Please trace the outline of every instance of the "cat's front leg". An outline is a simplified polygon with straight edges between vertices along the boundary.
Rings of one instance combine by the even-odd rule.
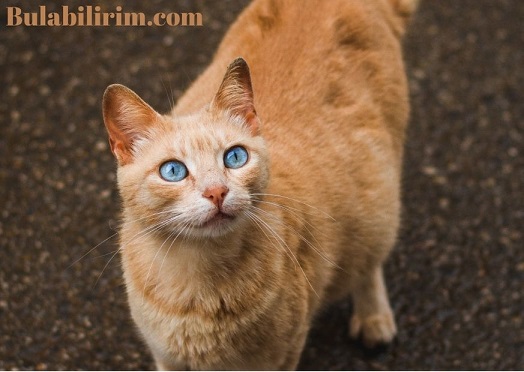
[[[354,313],[350,322],[350,334],[352,338],[358,338],[361,334],[363,342],[366,347],[374,347],[380,344],[390,343],[396,334],[396,327],[393,313],[390,306],[385,285],[381,266],[378,266],[367,274],[356,277],[352,287],[352,294],[354,305]]]

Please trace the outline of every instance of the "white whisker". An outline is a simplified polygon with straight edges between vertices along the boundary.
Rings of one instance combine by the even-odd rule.
[[[99,255],[92,258],[93,260],[103,258],[107,256],[111,255],[115,253],[115,250],[114,250],[110,251],[110,252]]]
[[[152,268],[154,263],[155,262],[158,255],[161,251],[163,247],[170,238],[177,233],[177,229],[179,228],[181,224],[177,224],[164,241],[158,249],[151,263],[147,273],[145,282],[145,286],[147,289],[147,286]],[[161,270],[168,253],[176,240],[182,233],[188,225],[190,223],[186,222],[175,237],[171,243],[162,261],[162,263],[160,267],[159,272],[159,274]]]
[[[170,238],[172,236],[176,233],[176,229],[169,233],[169,234],[157,250],[149,266],[148,273],[147,271],[144,288],[147,288],[147,286],[152,268],[154,264],[159,253],[161,252],[162,248],[165,244]]]
[[[299,217],[298,212],[309,216],[316,217],[318,216],[318,213],[309,212],[287,205],[281,203],[273,202],[257,198],[253,198],[253,200],[259,203],[275,206],[288,211],[293,214]],[[304,219],[301,215],[300,218]]]
[[[118,232],[115,232],[115,233],[106,238],[96,245],[88,250],[88,251],[69,265],[66,269],[69,269],[90,254],[96,249],[105,243],[118,235]],[[171,211],[164,211],[160,212],[154,213],[153,214],[146,216],[141,217],[134,220],[128,221],[129,222],[135,222],[153,217],[158,215],[170,213],[174,213]]]
[[[336,221],[336,219],[327,213],[318,208],[299,200],[286,196],[276,194],[262,193],[254,193],[251,195],[256,196],[265,196],[282,198],[288,200],[301,204],[315,210],[334,221]]]
[[[286,248],[293,257],[293,259],[303,274],[305,279],[309,285],[312,290],[319,299],[320,297],[318,294],[315,290],[312,284],[307,276],[298,259],[294,253],[292,251],[289,246],[282,237],[281,238],[272,227],[265,221],[259,216],[254,213],[250,212],[251,217],[256,219],[263,225],[267,228],[269,232],[273,234]]]
[[[96,287],[100,279],[108,266],[115,256],[121,251],[122,247],[119,247],[111,256],[103,268],[101,272],[98,276],[93,287],[94,288]]]
[[[186,222],[182,227],[179,232],[173,239],[168,248],[165,254],[159,269],[159,273],[160,273],[163,267],[165,261],[173,245],[180,235],[184,233],[185,230],[189,227],[190,223],[191,222]]]
[[[168,225],[175,223],[179,215],[176,215],[166,220],[153,225],[149,226],[135,234],[134,236],[129,239],[124,243],[122,242],[121,246],[114,252],[101,271],[94,285],[95,288],[97,284],[105,271],[111,262],[114,258],[126,245],[130,244],[138,239],[142,239],[158,231]],[[136,221],[147,218],[157,215],[167,213],[167,211],[157,213],[144,217],[134,220]],[[112,235],[113,238],[116,234],[116,233]],[[85,255],[90,253],[93,249],[92,250]]]
[[[302,241],[306,244],[312,249],[323,259],[330,264],[339,269],[344,270],[340,266],[328,257],[326,255],[320,247],[320,244],[312,232],[305,226],[304,227],[311,236],[316,242],[319,246],[317,247],[296,229],[293,226],[273,217],[271,213],[260,208],[252,206],[260,212],[270,217],[274,218],[275,222],[280,224],[293,232]],[[302,219],[302,222],[305,224],[308,222],[296,214],[293,214],[298,218]]]
[[[149,235],[155,232],[160,230],[164,227],[169,225],[175,223],[176,221],[180,216],[181,215],[175,215],[168,219],[147,227],[133,236],[130,240],[126,242],[128,244],[134,241],[135,239],[144,238]]]
[[[66,268],[69,269],[74,265],[83,259],[87,256],[97,248],[106,242],[115,237],[119,233],[115,233],[110,236],[102,241],[92,248],[86,253],[72,263]]]
[[[295,266],[297,265],[290,253],[286,250],[276,238],[272,234],[273,240],[276,240],[276,243],[279,243],[279,247],[273,242],[271,238],[266,232],[263,228],[263,227],[260,223],[255,217],[257,216],[252,213],[252,212],[247,211],[247,216],[259,227],[261,232],[265,235],[268,240],[274,247],[278,249],[278,248],[282,249],[291,260]]]
[[[280,203],[272,202],[255,198],[254,200],[260,203],[274,206],[289,212],[301,222],[308,225],[309,226],[313,229],[315,229],[318,233],[322,234],[322,231],[321,231],[315,226],[311,223],[303,216],[299,214],[299,212],[307,215],[315,217],[319,215],[311,213],[310,213],[300,210],[301,209],[291,207]],[[308,231],[310,231],[309,228]]]

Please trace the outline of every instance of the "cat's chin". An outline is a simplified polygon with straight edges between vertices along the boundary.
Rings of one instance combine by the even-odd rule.
[[[188,234],[198,238],[214,238],[222,236],[227,234],[233,232],[238,225],[242,217],[222,212],[219,212],[214,215],[202,223],[196,225],[192,225]]]
[[[223,225],[229,224],[229,223],[234,221],[236,217],[230,214],[229,214],[222,212],[218,212],[213,216],[203,223],[200,225],[196,227],[201,228],[217,228]]]

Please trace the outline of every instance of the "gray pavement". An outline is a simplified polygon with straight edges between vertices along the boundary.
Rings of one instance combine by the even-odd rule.
[[[117,247],[113,235],[118,224],[119,200],[115,183],[115,164],[108,148],[100,110],[102,93],[108,84],[116,82],[128,85],[164,113],[209,61],[216,46],[227,27],[247,1],[159,0],[125,5],[127,11],[142,11],[149,15],[159,11],[201,11],[204,15],[204,28],[121,27],[21,27],[5,28],[5,6],[16,1],[8,0],[0,8],[0,274],[0,369],[150,369],[154,366],[129,317],[118,257],[110,260]],[[404,204],[403,225],[399,241],[385,269],[399,328],[398,339],[388,348],[370,353],[347,337],[347,320],[352,310],[349,300],[329,308],[315,322],[299,368],[304,369],[524,369],[524,252],[523,240],[524,212],[524,2],[520,0],[424,0],[405,41],[405,56],[410,78],[412,113],[405,158],[403,192]],[[30,11],[38,7],[34,1],[22,0],[15,4]],[[70,7],[84,2],[69,1]],[[54,2],[40,1],[50,7]]]

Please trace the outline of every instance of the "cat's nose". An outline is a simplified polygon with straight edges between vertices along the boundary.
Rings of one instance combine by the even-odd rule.
[[[202,195],[204,197],[208,199],[212,202],[219,208],[221,207],[223,201],[229,190],[226,186],[222,185],[218,185],[220,186],[213,186],[206,189]]]

